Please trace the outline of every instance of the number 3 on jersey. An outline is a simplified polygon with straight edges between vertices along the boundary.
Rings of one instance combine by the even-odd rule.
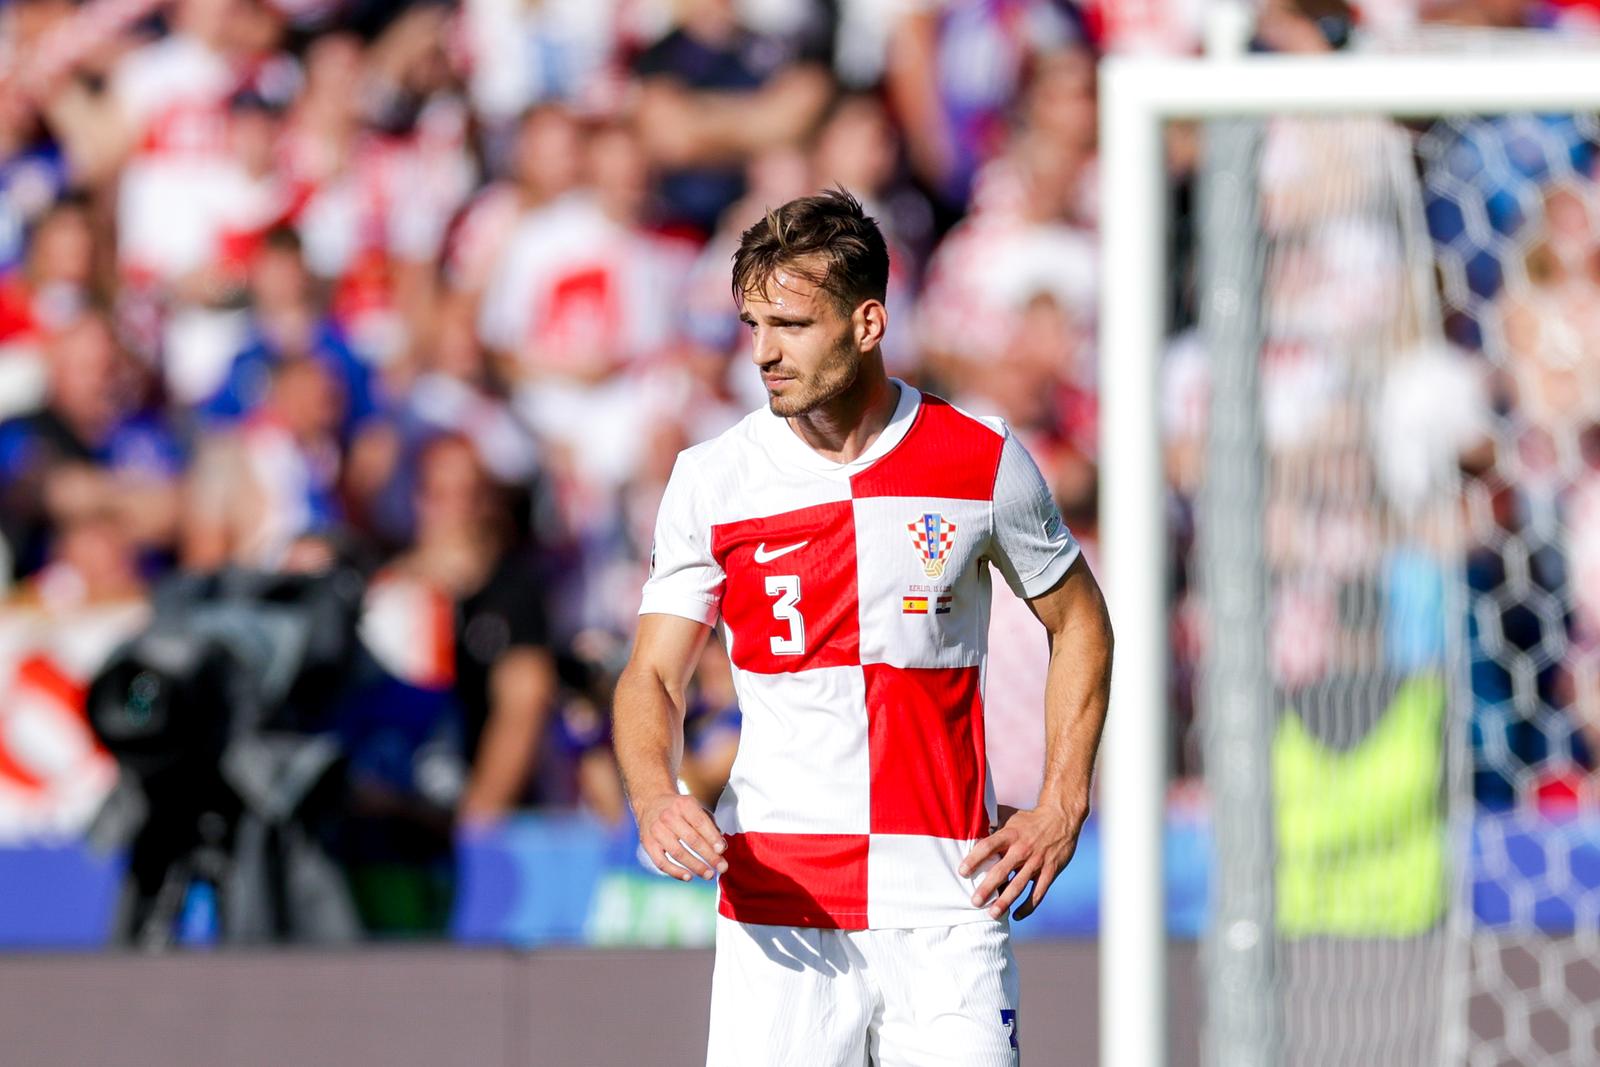
[[[804,621],[797,607],[800,599],[800,581],[798,575],[770,575],[765,578],[765,590],[768,595],[777,598],[771,607],[775,619],[789,624],[788,636],[773,636],[770,640],[771,650],[774,655],[798,655],[805,651]]]

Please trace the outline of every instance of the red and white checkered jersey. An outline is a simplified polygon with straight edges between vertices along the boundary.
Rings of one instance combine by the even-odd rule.
[[[898,381],[900,397],[890,424],[857,461],[833,464],[806,445],[782,418],[760,409],[723,435],[680,454],[661,505],[640,613],[667,613],[722,626],[744,718],[739,751],[715,817],[729,845],[719,904],[721,914],[741,922],[850,929],[947,925],[988,918],[970,899],[982,875],[959,877],[958,864],[995,817],[984,744],[984,677],[993,563],[1020,597],[1040,596],[1058,582],[1080,552],[1033,460],[999,420],[980,420]]]

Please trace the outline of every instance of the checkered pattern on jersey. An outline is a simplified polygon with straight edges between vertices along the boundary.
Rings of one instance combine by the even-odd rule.
[[[713,524],[709,550],[725,575],[721,611],[744,714],[740,751],[717,816],[730,844],[720,903],[721,913],[740,922],[849,928],[936,925],[984,917],[969,901],[978,879],[955,874],[960,859],[988,829],[991,813],[984,747],[982,673],[990,591],[985,555],[992,522],[991,504],[1004,437],[935,397],[925,396],[908,432],[888,453],[847,481],[796,490],[796,509]],[[907,597],[951,598],[948,613],[904,611]]]

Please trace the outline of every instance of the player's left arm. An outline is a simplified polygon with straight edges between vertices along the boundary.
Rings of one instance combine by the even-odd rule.
[[[1018,901],[1031,883],[1032,891],[1013,915],[1020,920],[1033,913],[1075,851],[1081,828],[1089,810],[1092,772],[1108,706],[1113,637],[1103,595],[1081,555],[1054,589],[1027,602],[1047,630],[1050,654],[1046,686],[1046,767],[1037,807],[1015,811],[997,831],[976,845],[961,867],[964,876],[993,854],[999,857],[974,895],[974,906],[989,902],[988,909],[996,918]]]
[[[1019,442],[1007,432],[993,495],[994,532],[989,556],[1016,594],[1025,600],[1045,627],[1050,652],[1045,694],[1046,746],[1043,784],[1035,808],[1006,813],[1000,828],[975,846],[959,868],[964,877],[993,860],[972,901],[998,918],[1033,887],[1013,916],[1020,920],[1033,912],[1071,858],[1089,810],[1093,765],[1107,712],[1113,638],[1104,598],[1038,469]]]

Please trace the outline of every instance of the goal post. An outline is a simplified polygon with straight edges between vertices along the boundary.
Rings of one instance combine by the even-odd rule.
[[[1168,666],[1167,541],[1158,393],[1168,303],[1168,200],[1162,131],[1168,122],[1289,116],[1374,116],[1400,119],[1600,110],[1600,55],[1567,51],[1555,54],[1416,56],[1341,54],[1329,56],[1255,56],[1226,59],[1110,58],[1100,68],[1103,275],[1100,332],[1101,444],[1101,533],[1103,576],[1116,634],[1116,663],[1101,769],[1102,866],[1100,968],[1100,1062],[1108,1067],[1161,1067],[1168,1062],[1166,947],[1161,850],[1168,761]],[[1269,952],[1272,932],[1253,941],[1242,935],[1222,941],[1232,953]],[[1235,902],[1212,900],[1212,914],[1226,914]],[[1467,853],[1462,843],[1451,848],[1458,861]],[[1246,813],[1240,822],[1262,819],[1259,811]]]

